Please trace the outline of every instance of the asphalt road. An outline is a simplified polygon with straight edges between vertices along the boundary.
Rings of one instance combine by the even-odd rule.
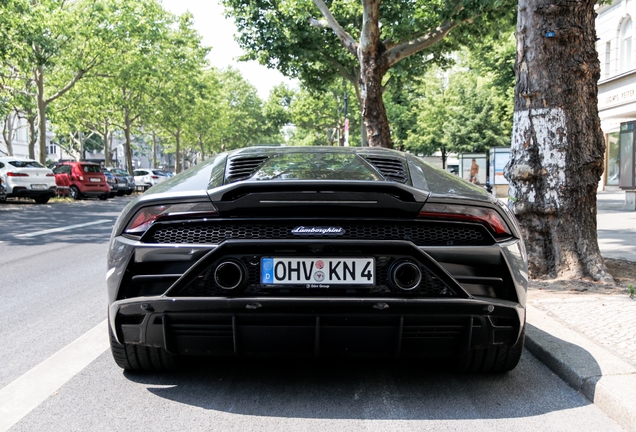
[[[103,325],[106,318],[105,259],[110,231],[117,215],[130,198],[124,197],[104,202],[94,200],[36,205],[25,202],[0,204],[0,430],[24,431],[115,430],[204,430],[277,431],[286,430],[321,431],[390,430],[481,431],[612,431],[621,429],[581,395],[574,391],[526,351],[519,366],[509,374],[480,376],[452,374],[434,363],[418,362],[403,363],[381,360],[305,360],[201,359],[189,362],[182,372],[166,374],[134,374],[121,372],[111,358]],[[32,395],[43,392],[41,400]],[[98,342],[89,341],[97,333]]]

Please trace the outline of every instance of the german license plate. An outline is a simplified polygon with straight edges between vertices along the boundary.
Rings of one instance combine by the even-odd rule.
[[[100,179],[98,178],[93,178],[95,177],[91,178],[90,179],[89,178],[90,182],[94,182],[96,183],[100,182]]]
[[[118,183],[118,187],[125,187],[126,185],[126,183]]]
[[[308,288],[316,287],[327,288],[331,285],[375,285],[375,263],[373,258],[293,258],[277,257],[275,258],[261,258],[261,280],[263,285],[304,285]]]
[[[31,187],[32,190],[43,190],[47,189],[47,185],[45,184],[32,184]]]

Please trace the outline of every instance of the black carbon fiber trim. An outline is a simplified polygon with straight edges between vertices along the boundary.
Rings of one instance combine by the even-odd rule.
[[[228,239],[265,239],[280,240],[309,238],[349,240],[404,240],[413,242],[416,246],[478,246],[493,245],[494,241],[484,228],[478,225],[430,223],[425,221],[417,222],[400,222],[340,223],[334,221],[282,223],[270,222],[266,223],[219,221],[209,222],[179,223],[164,223],[153,226],[141,239],[143,243],[176,244],[219,244]],[[291,231],[298,226],[333,226],[343,228],[344,234],[335,236],[304,236],[294,235]]]

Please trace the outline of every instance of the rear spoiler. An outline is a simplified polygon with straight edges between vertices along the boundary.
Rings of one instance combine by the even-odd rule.
[[[210,198],[222,216],[252,216],[263,215],[290,216],[290,211],[293,216],[305,215],[312,216],[354,216],[363,214],[367,216],[383,216],[390,215],[395,217],[404,216],[412,217],[417,214],[430,194],[409,186],[393,182],[323,181],[318,182],[308,181],[284,181],[244,182],[208,191]]]

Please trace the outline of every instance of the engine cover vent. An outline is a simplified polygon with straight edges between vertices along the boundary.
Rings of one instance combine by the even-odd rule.
[[[236,182],[250,178],[270,156],[261,155],[263,156],[241,156],[230,159],[228,165],[226,176],[227,182],[230,183]]]
[[[392,158],[369,155],[364,155],[365,160],[375,167],[387,180],[403,183],[407,182],[408,178],[404,161],[397,158]]]

